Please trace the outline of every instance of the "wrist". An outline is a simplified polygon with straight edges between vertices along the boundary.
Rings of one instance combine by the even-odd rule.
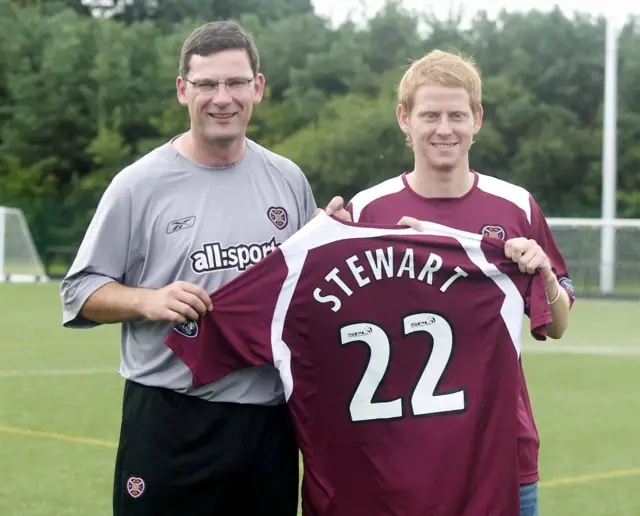
[[[542,271],[546,283],[548,287],[558,282],[557,277],[551,267],[547,267],[549,268],[543,268]]]
[[[554,304],[559,298],[561,294],[561,287],[554,274],[554,277],[546,282],[547,301],[551,304]]]
[[[148,297],[152,291],[146,288],[135,288],[132,293],[131,300],[131,305],[130,307],[132,311],[136,316],[136,318],[147,318],[145,307],[149,304],[147,303]]]

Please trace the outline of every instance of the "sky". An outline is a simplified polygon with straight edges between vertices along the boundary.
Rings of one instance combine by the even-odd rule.
[[[510,11],[536,8],[540,10],[551,10],[556,3],[568,16],[577,10],[594,14],[608,14],[616,24],[622,24],[629,14],[635,14],[640,15],[640,6],[637,2],[622,0],[498,0],[402,0],[403,6],[408,9],[434,13],[440,18],[445,18],[451,5],[455,8],[462,5],[466,15],[470,16],[478,10],[485,10],[492,16],[504,8]],[[384,4],[384,0],[312,0],[317,13],[323,16],[330,17],[335,24],[339,24],[348,16],[349,12],[361,13],[366,10],[368,18],[373,14]]]

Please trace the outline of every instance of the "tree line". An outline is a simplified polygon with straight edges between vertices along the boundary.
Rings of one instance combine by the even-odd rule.
[[[261,68],[267,79],[265,99],[255,110],[248,137],[294,160],[308,176],[319,204],[338,194],[348,199],[361,189],[412,168],[412,156],[395,121],[395,89],[410,61],[435,48],[461,51],[475,60],[483,75],[485,122],[471,150],[471,167],[529,188],[548,216],[600,216],[605,21],[582,13],[569,18],[560,11],[502,12],[494,19],[479,11],[468,25],[455,14],[444,20],[405,11],[393,0],[364,24],[346,22],[336,27],[314,13],[310,0],[163,0],[59,1],[0,0],[0,204],[23,208],[40,252],[52,245],[78,245],[103,190],[115,174],[142,154],[188,128],[188,115],[174,97],[180,47],[191,30],[206,20],[234,18],[254,34],[261,56]],[[619,38],[618,216],[640,217],[640,59],[640,26],[635,18],[628,18]]]

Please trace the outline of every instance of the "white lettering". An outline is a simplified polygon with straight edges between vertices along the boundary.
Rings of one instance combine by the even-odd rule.
[[[194,271],[198,273],[206,271],[209,267],[206,253],[201,251],[200,251],[193,254],[192,258]]]
[[[263,250],[256,246],[248,249],[249,253],[249,257],[251,262],[256,263],[261,259],[263,255]]]
[[[363,278],[360,274],[364,271],[364,267],[360,266],[356,266],[355,263],[359,258],[355,255],[347,259],[346,262],[353,275],[357,282],[359,287],[362,287],[371,282],[370,278],[366,277]]]
[[[443,268],[443,258],[434,252],[430,253],[424,264],[415,264],[415,251],[411,247],[396,251],[397,253],[404,252],[396,270],[394,270],[394,252],[393,246],[388,247],[365,251],[363,256],[353,255],[346,259],[345,263],[354,279],[347,278],[349,285],[340,276],[340,269],[335,266],[324,278],[325,282],[336,284],[327,286],[332,293],[326,295],[323,291],[324,287],[316,287],[312,295],[316,301],[323,304],[330,304],[330,308],[334,313],[340,310],[344,301],[342,295],[351,296],[355,293],[352,288],[361,288],[371,283],[375,279],[376,281],[397,278],[407,277],[411,279],[416,279],[416,266],[421,266],[417,279],[427,285],[433,285],[435,275],[450,274],[452,265]],[[460,267],[456,266],[453,273],[438,290],[444,294],[455,281],[461,278],[468,277],[469,274]]]
[[[333,295],[321,295],[321,288],[316,288],[313,294],[315,300],[321,303],[327,303],[332,302],[334,306],[330,307],[333,312],[337,312],[342,306],[341,302],[339,298]]]
[[[222,247],[221,242],[209,242],[202,245],[202,248],[191,253],[190,256],[193,271],[199,274],[235,268],[242,272],[261,260],[276,249],[278,245],[274,237],[270,241],[261,243],[240,244],[234,246]]]
[[[341,289],[347,296],[352,296],[353,292],[343,281],[339,276],[339,268],[334,268],[325,278],[326,281],[334,281]]]
[[[410,278],[413,279],[415,278],[414,265],[414,256],[413,249],[407,248],[404,256],[400,266],[397,273],[398,278],[402,277],[404,272],[408,272]]]
[[[239,267],[242,271],[243,270],[247,267],[245,266],[250,263],[250,258],[249,249],[245,247],[243,247],[238,249],[238,253]]]
[[[466,277],[469,275],[465,271],[458,266],[453,270],[457,273],[450,278],[441,286],[440,291],[444,293],[451,285],[455,280],[461,277]]]
[[[425,275],[428,274],[426,283],[432,286],[433,277],[433,273],[438,271],[442,266],[443,262],[441,257],[438,255],[430,252],[429,258],[420,272],[418,278],[419,281],[424,281]]]
[[[373,273],[376,280],[382,279],[382,268],[384,268],[387,278],[391,278],[393,275],[393,248],[390,246],[386,248],[387,254],[385,257],[383,249],[378,249],[374,252],[376,253],[375,262],[372,253],[369,249],[365,253]]]

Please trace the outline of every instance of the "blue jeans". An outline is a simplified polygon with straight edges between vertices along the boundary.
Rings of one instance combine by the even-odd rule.
[[[529,484],[524,484],[520,485],[520,516],[539,516],[538,507],[538,500],[537,483],[533,483]]]

